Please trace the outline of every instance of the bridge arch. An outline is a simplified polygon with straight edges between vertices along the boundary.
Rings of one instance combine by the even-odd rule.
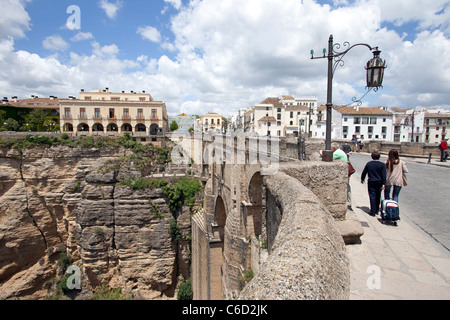
[[[262,195],[263,191],[262,184],[262,178],[260,172],[258,171],[251,178],[248,186],[247,199],[248,206],[247,207],[247,225],[246,223],[247,235],[249,237],[257,237],[261,236],[262,232]]]
[[[222,269],[224,258],[225,236],[225,229],[227,214],[224,199],[219,195],[216,200],[214,216],[215,216],[214,233],[214,240],[210,244],[210,264],[211,262],[210,271],[210,299],[215,300],[223,300],[223,296],[222,275],[223,271]]]

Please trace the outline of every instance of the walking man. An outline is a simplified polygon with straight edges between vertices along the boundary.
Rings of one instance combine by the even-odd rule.
[[[368,174],[368,191],[370,202],[370,215],[375,216],[378,212],[380,207],[382,190],[386,189],[385,188],[386,180],[386,167],[383,162],[379,161],[380,157],[380,154],[378,151],[372,152],[372,160],[367,163],[362,173],[361,178],[361,183],[363,183]]]
[[[442,139],[442,140],[439,146],[441,154],[440,161],[441,162],[446,162],[448,157],[448,142],[447,144],[448,138],[446,139]]]

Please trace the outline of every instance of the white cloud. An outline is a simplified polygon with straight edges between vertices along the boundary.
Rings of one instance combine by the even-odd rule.
[[[30,23],[31,19],[24,7],[26,1],[20,0],[8,0],[6,1],[2,1],[1,8],[2,6],[2,13],[0,21],[0,40],[10,36],[13,37],[25,37],[25,32],[30,30]]]
[[[333,33],[336,44],[349,41],[351,45],[362,42],[379,47],[388,64],[383,89],[366,97],[364,103],[371,106],[384,105],[409,107],[424,104],[431,106],[449,105],[450,61],[444,57],[450,50],[450,41],[444,19],[449,9],[442,1],[420,2],[407,6],[405,1],[369,0],[347,1],[352,5],[345,5],[345,1],[334,1],[338,6],[321,5],[314,0],[246,0],[192,0],[189,5],[179,7],[179,12],[171,18],[170,27],[175,39],[171,42],[154,27],[144,26],[136,31],[145,38],[160,44],[162,49],[171,50],[175,55],[153,55],[149,52],[138,52],[133,60],[123,60],[120,43],[104,45],[93,40],[91,53],[85,56],[70,52],[70,62],[64,65],[54,57],[43,58],[24,51],[15,51],[13,37],[23,36],[28,29],[30,22],[26,15],[17,19],[16,28],[0,29],[0,95],[56,95],[60,96],[75,95],[80,88],[97,89],[108,87],[113,91],[146,90],[156,99],[166,101],[170,113],[188,113],[219,112],[226,115],[242,107],[248,107],[270,96],[289,94],[296,96],[317,96],[320,104],[326,101],[327,60],[310,60],[310,49],[320,52],[327,44],[329,35]],[[366,47],[359,47],[351,50],[345,57],[345,65],[336,70],[334,81],[334,103],[350,102],[352,96],[360,97],[364,94],[365,64],[373,55]],[[383,26],[383,21],[398,24],[415,21],[419,27],[419,32],[405,40],[405,36]],[[186,101],[188,96],[196,96],[196,101]],[[73,37],[84,38],[86,34]]]
[[[164,2],[168,3],[173,6],[176,10],[180,10],[180,9],[182,5],[182,1],[180,0],[164,0]]]
[[[80,32],[75,35],[75,36],[71,38],[71,41],[76,42],[92,39],[93,37],[92,33],[88,32]]]
[[[69,45],[62,37],[57,35],[52,35],[54,36],[49,36],[45,39],[44,39],[42,43],[44,48],[48,50],[55,51],[64,51],[68,49]]]
[[[143,39],[146,39],[152,42],[159,43],[161,42],[161,35],[159,31],[155,28],[150,26],[142,26],[137,29],[137,33],[141,35]]]
[[[116,18],[118,11],[122,8],[123,4],[122,1],[119,0],[113,3],[114,2],[110,2],[107,0],[100,0],[99,3],[100,8],[102,8],[105,12],[108,17],[108,18],[113,20]]]

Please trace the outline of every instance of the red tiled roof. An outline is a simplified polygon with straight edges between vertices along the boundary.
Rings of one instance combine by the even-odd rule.
[[[275,122],[277,121],[274,117],[266,116],[258,120],[258,122]]]
[[[275,107],[283,107],[283,105],[280,101],[279,98],[269,97],[267,98],[261,102],[259,103],[262,104],[271,104]]]

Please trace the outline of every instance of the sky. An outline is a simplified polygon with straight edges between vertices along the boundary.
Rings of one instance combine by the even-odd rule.
[[[333,35],[335,43],[352,45],[362,43],[378,48],[388,67],[385,72],[383,88],[364,97],[363,106],[375,107],[380,106],[407,108],[419,106],[450,108],[450,1],[436,0],[334,0],[323,1],[303,0],[53,0],[0,0],[2,15],[0,22],[0,97],[26,99],[32,96],[65,98],[79,95],[80,88],[87,91],[108,88],[113,92],[130,91],[150,93],[155,101],[165,101],[169,114],[201,114],[214,111],[228,117],[241,108],[247,108],[268,98],[289,95],[296,97],[317,97],[319,104],[326,104],[327,82],[327,59],[311,60],[311,48],[319,55],[327,45],[329,36]],[[373,56],[368,47],[356,46],[344,57],[345,65],[337,67],[333,81],[333,104],[351,103],[353,97],[359,98],[365,94],[365,65]]]

